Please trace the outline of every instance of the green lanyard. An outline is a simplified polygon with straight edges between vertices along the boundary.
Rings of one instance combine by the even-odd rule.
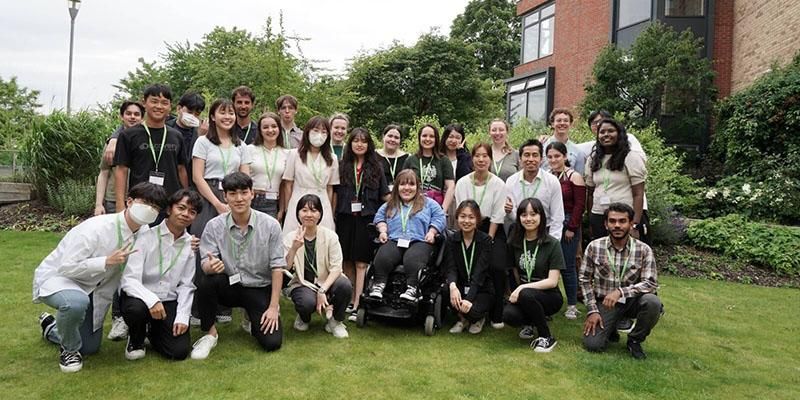
[[[523,267],[526,273],[527,278],[527,282],[532,282],[532,274],[535,268],[536,259],[538,254],[539,245],[538,241],[534,251],[532,260],[526,257],[528,253],[527,250],[527,240],[523,239]]]
[[[308,264],[311,269],[314,273],[316,278],[317,277],[319,276],[318,271],[316,265],[316,256],[314,255],[315,262],[312,262],[311,259],[308,247],[305,243],[305,239],[304,241],[304,246],[305,260]],[[316,249],[314,249],[315,254],[316,253]],[[313,247],[316,247],[316,243],[315,246]]]
[[[473,199],[478,201],[479,209],[481,206],[488,188],[488,183],[489,179],[487,176],[487,179],[484,185],[484,188],[479,201],[476,192],[476,181],[473,172],[472,177],[472,183]]]
[[[608,189],[610,185],[610,171],[606,168],[602,168],[603,173],[604,171],[603,178],[603,188],[605,193],[608,193]]]
[[[467,273],[467,277],[470,278],[473,265],[475,249],[476,245],[475,246],[475,241],[473,238],[471,253],[469,259],[467,257],[467,253],[465,245],[463,241],[461,242],[462,252]]]
[[[410,214],[412,208],[409,204],[408,209],[408,213],[407,211],[404,215],[403,211],[404,207],[402,204],[400,208],[400,213],[401,225],[403,233],[406,233],[407,229],[407,225]]]
[[[541,184],[541,180],[538,176],[533,180],[537,181],[533,191],[533,194],[530,196],[527,195],[527,192],[524,178],[520,175],[520,184],[523,196],[523,199],[535,197],[538,191]]]
[[[269,188],[272,188],[272,178],[276,165],[277,156],[278,150],[273,148],[273,154],[272,167],[270,167],[267,161],[266,152],[262,146],[262,156],[264,163]]]
[[[610,252],[606,246],[606,253],[609,265],[611,268],[613,273],[618,275],[618,282],[622,283],[622,279],[630,265],[632,256],[633,238],[631,237],[628,242],[629,246],[629,253],[627,259],[623,262],[622,269],[618,274],[617,271],[617,267],[614,256],[613,258]]]
[[[164,130],[162,138],[161,145],[158,156],[156,156],[154,148],[154,143],[153,145],[151,134],[146,124],[141,124],[144,128],[148,135],[149,146],[155,163],[155,171],[158,172],[158,167],[160,159],[163,153],[165,143],[167,135],[167,128],[168,127],[164,126]]]
[[[249,135],[252,125],[252,124],[253,123],[249,124],[248,125],[245,137],[244,138],[243,140],[246,144],[247,138],[248,140]]]
[[[355,193],[355,198],[358,199],[361,187],[363,176],[363,171],[357,168],[355,164],[354,165],[354,171]],[[363,165],[362,163],[362,167],[363,169]]]
[[[557,177],[558,177],[559,181],[561,181],[564,176],[566,172],[566,168],[565,170],[560,173],[559,173]]]
[[[323,188],[322,175],[322,168],[319,169],[318,162],[321,156],[322,155],[318,155],[316,160],[311,160],[309,157],[309,167],[315,180],[320,187]]]
[[[122,248],[123,244],[123,239],[121,229],[121,222],[122,216],[118,215],[116,222],[116,226],[117,234],[118,239],[117,248]],[[123,272],[127,264],[127,260],[120,265],[120,271]],[[136,242],[137,237],[134,232],[133,237],[132,247],[134,247]]]
[[[155,229],[157,230],[158,242],[159,264],[159,272],[162,277],[173,268],[176,262],[180,256],[186,245],[186,240],[183,241],[183,244],[180,249],[177,253],[171,260],[166,270],[163,270],[163,258],[162,245],[160,225]]]
[[[393,164],[390,162],[388,157],[384,156],[385,160],[386,158],[387,163],[390,167],[390,170],[392,178],[393,180],[395,177],[397,162],[399,157],[395,157],[394,160]]]
[[[229,148],[227,152],[227,158],[224,151],[223,153],[223,151],[221,145],[217,146],[219,150],[222,161],[223,175],[223,177],[228,174],[228,161],[230,160],[232,148]]]
[[[427,180],[426,179],[428,174],[426,173],[430,170],[433,159],[425,166],[425,169],[423,169],[422,159],[420,157],[419,162],[420,180],[424,183],[429,181]]]
[[[230,242],[231,251],[238,268],[238,264],[242,255],[241,252],[245,252],[247,250],[250,241],[254,235],[253,232],[255,228],[257,218],[257,214],[253,214],[254,223],[252,228],[250,228],[245,236],[244,242],[239,246],[235,242],[235,240],[230,232],[230,229],[228,229],[228,234]],[[228,222],[226,226],[230,226],[232,218],[230,212],[227,217]]]
[[[286,132],[288,131],[282,129],[284,144],[284,148],[289,149],[291,149],[289,137],[289,132]]]
[[[500,161],[498,165],[498,163],[493,161],[493,165],[495,168],[495,174],[499,176],[500,172],[501,169],[506,157],[504,156]]]

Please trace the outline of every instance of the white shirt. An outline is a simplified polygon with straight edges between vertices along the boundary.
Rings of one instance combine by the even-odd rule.
[[[176,241],[168,228],[165,220],[158,226],[140,235],[135,247],[137,251],[129,256],[128,263],[121,280],[121,289],[130,296],[140,299],[150,308],[160,301],[170,301],[177,300],[177,310],[174,323],[189,324],[189,320],[195,288],[193,281],[195,273],[195,255],[191,248],[191,236],[185,231]]]
[[[138,238],[150,228],[142,226],[135,235],[126,224],[124,212],[102,215],[90,218],[70,230],[59,243],[57,247],[41,262],[34,272],[33,289],[33,301],[38,303],[42,297],[46,297],[62,290],[78,290],[93,297],[94,316],[93,321],[95,330],[101,327],[114,293],[118,287],[121,275],[121,266],[105,267],[106,258],[115,250],[130,242],[134,236]]]
[[[455,189],[456,208],[462,201],[470,199],[479,203],[480,210],[483,217],[489,217],[491,223],[503,224],[505,216],[504,206],[507,195],[505,183],[500,178],[489,172],[487,182],[482,186],[474,186],[473,181],[474,171],[458,180]]]
[[[516,221],[516,208],[523,199],[529,197],[533,197],[541,201],[546,214],[549,235],[558,240],[562,238],[562,230],[565,217],[564,213],[561,186],[558,180],[554,175],[539,169],[536,176],[532,182],[528,182],[523,179],[524,169],[510,176],[506,182],[506,190],[513,204],[512,212],[506,215],[506,221],[509,225]],[[526,192],[523,196],[523,190]]]
[[[247,151],[247,147],[243,141],[237,147],[232,144],[228,148],[224,148],[211,142],[206,136],[199,136],[194,145],[192,152],[192,157],[205,160],[204,179],[222,179],[227,175],[234,172],[239,171],[241,165],[247,165],[251,163],[250,156]]]
[[[278,147],[274,147],[271,151],[262,146],[256,146],[252,144],[247,146],[247,150],[251,161],[250,167],[250,171],[253,182],[253,189],[258,190],[262,190],[273,193],[278,193],[284,171],[286,167],[287,156],[288,150]],[[267,174],[267,166],[269,166],[271,173],[271,180]]]

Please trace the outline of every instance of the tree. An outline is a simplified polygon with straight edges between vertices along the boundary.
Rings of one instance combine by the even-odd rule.
[[[491,118],[502,111],[502,89],[493,89],[490,82],[481,79],[476,61],[470,49],[457,41],[433,33],[422,36],[412,48],[397,44],[387,49],[356,57],[349,70],[348,86],[353,96],[349,104],[352,118],[363,123],[374,131],[390,123],[411,123],[415,117],[436,114],[445,123],[456,121],[469,123]]]
[[[511,77],[513,73],[513,69],[519,62],[520,56],[521,34],[520,20],[516,15],[516,2],[509,0],[471,0],[463,12],[454,19],[451,26],[451,38],[462,41],[470,45],[478,62],[478,67],[482,77],[494,80],[499,80]]]
[[[40,91],[27,89],[18,85],[16,76],[7,81],[0,78],[0,148],[12,148],[17,146],[18,144],[31,128],[36,115],[36,111],[41,105],[36,101]]]
[[[714,74],[709,60],[701,56],[702,40],[695,38],[689,29],[678,35],[672,28],[660,23],[653,23],[642,32],[629,49],[625,50],[609,45],[598,56],[593,67],[592,78],[585,86],[586,96],[581,106],[584,114],[596,109],[604,109],[625,114],[628,123],[644,129],[654,120],[661,128],[668,142],[687,142],[704,144],[706,122],[716,95],[716,89],[713,83]]]

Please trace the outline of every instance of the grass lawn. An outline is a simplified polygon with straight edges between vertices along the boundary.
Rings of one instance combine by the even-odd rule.
[[[238,328],[238,311],[233,324],[221,325],[219,343],[206,361],[169,362],[150,351],[145,359],[133,363],[124,359],[124,342],[104,341],[99,354],[85,358],[84,369],[76,374],[61,374],[57,365],[57,348],[42,341],[36,317],[49,307],[31,302],[32,271],[57,243],[61,234],[0,231],[3,278],[0,282],[2,321],[0,328],[0,392],[5,399],[162,398],[254,398],[407,399],[418,398],[493,399],[687,399],[691,398],[730,399],[747,398],[800,399],[800,319],[797,315],[800,289],[769,288],[662,276],[660,293],[667,312],[644,346],[649,358],[643,362],[632,360],[622,344],[613,345],[607,354],[589,354],[582,349],[580,339],[582,320],[568,321],[559,312],[551,328],[559,342],[552,354],[535,354],[511,327],[496,332],[489,327],[480,335],[452,335],[441,329],[434,337],[424,337],[421,326],[393,326],[372,322],[363,330],[349,323],[350,339],[338,341],[322,331],[321,321],[315,317],[310,331],[299,334],[290,328],[295,315],[288,301],[283,300],[284,347],[273,355],[260,352],[255,341]],[[196,339],[200,331],[194,328],[191,335]]]

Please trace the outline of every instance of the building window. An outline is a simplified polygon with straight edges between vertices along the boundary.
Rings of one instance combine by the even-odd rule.
[[[553,51],[554,27],[554,20],[555,4],[549,4],[523,16],[523,48],[522,61],[523,64],[536,59],[551,55]]]
[[[541,74],[510,84],[508,90],[509,94],[508,101],[509,109],[508,113],[511,123],[515,123],[521,119],[526,118],[532,121],[544,122],[546,120],[547,104],[547,74]]]
[[[651,0],[618,0],[617,29],[621,29],[645,21],[650,20],[651,16]]]
[[[700,17],[704,16],[704,0],[665,0],[665,17]]]

